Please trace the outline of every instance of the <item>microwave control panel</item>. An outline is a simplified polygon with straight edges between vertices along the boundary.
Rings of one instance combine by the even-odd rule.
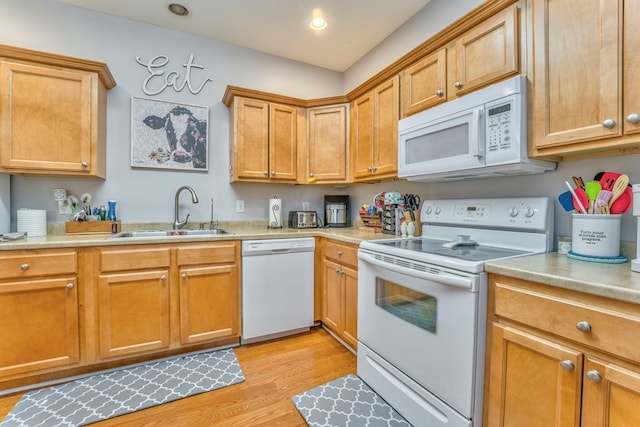
[[[522,116],[523,111],[521,104],[522,99],[527,99],[520,94],[513,94],[490,103],[485,104],[485,123],[486,165],[494,165],[504,163],[510,163],[521,160],[521,147],[526,141],[526,135],[523,135],[522,130],[526,128],[526,118]]]

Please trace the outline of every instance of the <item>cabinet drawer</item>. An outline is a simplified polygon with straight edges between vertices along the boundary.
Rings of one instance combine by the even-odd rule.
[[[534,289],[522,288],[502,283],[495,283],[495,315],[513,320],[528,326],[534,327],[587,346],[626,358],[635,362],[640,362],[640,348],[637,344],[638,332],[640,328],[640,310],[637,315],[627,312],[617,312],[614,308],[595,305],[591,302],[587,303],[550,294]]]
[[[349,245],[337,243],[333,241],[327,241],[325,247],[325,257],[335,260],[342,264],[357,267],[357,247]]]
[[[100,258],[101,263],[100,268],[101,272],[119,271],[126,270],[136,270],[152,268],[168,268],[170,264],[170,248],[165,248],[139,248],[117,249],[106,249],[101,251]]]
[[[236,255],[238,248],[238,242],[223,242],[215,244],[197,245],[177,248],[177,264],[183,266],[188,265],[226,263],[227,264],[237,262]]]
[[[28,278],[42,276],[47,276],[65,274],[76,274],[77,270],[77,262],[76,251],[48,251],[44,252],[32,251],[0,253],[0,277],[8,279],[11,278]]]

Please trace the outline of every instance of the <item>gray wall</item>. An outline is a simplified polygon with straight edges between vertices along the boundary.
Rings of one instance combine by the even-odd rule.
[[[417,193],[424,199],[438,197],[547,196],[555,198],[565,190],[564,181],[579,174],[587,181],[600,170],[613,170],[628,173],[632,182],[640,182],[637,155],[575,162],[561,163],[557,171],[535,176],[484,179],[442,184],[421,184],[400,182],[339,188],[228,183],[228,110],[220,101],[228,84],[303,98],[314,98],[344,94],[480,3],[480,0],[432,0],[426,7],[345,73],[341,74],[219,42],[92,12],[47,0],[1,0],[0,9],[3,23],[0,27],[0,43],[107,62],[118,84],[108,94],[108,171],[106,181],[70,178],[11,177],[11,210],[15,230],[15,210],[23,207],[46,209],[49,222],[64,222],[68,216],[57,214],[51,190],[62,186],[77,195],[90,191],[96,203],[117,199],[119,215],[124,222],[173,222],[173,200],[176,189],[182,185],[191,185],[198,193],[202,203],[192,206],[185,195],[182,210],[191,212],[192,220],[209,220],[209,198],[215,201],[214,215],[218,219],[267,219],[267,198],[276,195],[283,199],[284,210],[301,209],[303,201],[309,201],[312,209],[322,211],[323,194],[350,194],[354,208],[370,201],[377,192],[394,190]],[[210,157],[208,173],[137,169],[130,168],[130,104],[132,96],[143,96],[142,83],[147,76],[146,70],[135,62],[135,56],[147,58],[160,54],[168,55],[176,69],[192,53],[213,79],[199,95],[166,90],[155,99],[206,106],[210,109]],[[570,217],[556,204],[556,232],[561,235],[571,235]],[[628,213],[623,219],[622,239],[635,241],[635,219]],[[246,201],[246,213],[235,213],[235,200]]]

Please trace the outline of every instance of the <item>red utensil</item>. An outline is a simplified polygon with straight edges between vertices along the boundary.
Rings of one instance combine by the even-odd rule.
[[[600,180],[600,184],[601,184],[603,190],[607,190],[610,191],[612,190],[616,180],[621,174],[620,173],[610,172],[605,172],[602,176]]]
[[[611,204],[610,209],[610,214],[621,214],[627,212],[632,205],[633,195],[632,187],[626,187],[625,191]]]
[[[574,191],[575,195],[579,200],[580,203],[577,202],[575,197],[573,199],[573,204],[575,209],[580,213],[586,214],[587,213],[586,209],[584,212],[580,207],[581,202],[582,206],[586,208],[589,204],[589,201],[586,193],[584,189],[582,188],[575,188]]]

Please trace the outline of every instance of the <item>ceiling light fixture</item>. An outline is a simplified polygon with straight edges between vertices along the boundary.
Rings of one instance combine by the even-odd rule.
[[[186,6],[176,3],[172,3],[168,5],[168,10],[172,13],[178,16],[186,16],[190,13]]]
[[[327,28],[327,22],[324,18],[322,13],[319,9],[315,9],[313,12],[312,19],[309,25],[311,29],[315,31],[319,31],[323,30]]]

